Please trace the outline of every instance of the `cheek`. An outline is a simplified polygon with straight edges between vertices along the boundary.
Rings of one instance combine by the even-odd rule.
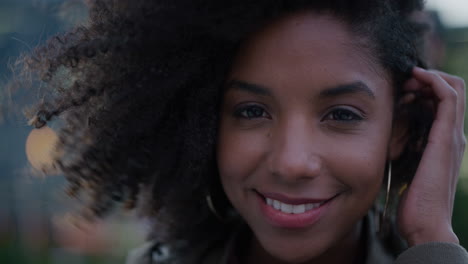
[[[258,167],[262,162],[266,137],[263,133],[254,133],[247,130],[239,130],[226,123],[221,121],[220,125],[217,148],[217,159],[219,174],[226,193],[231,201],[234,197],[234,192],[244,189],[243,187],[248,188],[248,183],[254,174]]]
[[[352,190],[354,197],[359,199],[371,197],[376,195],[380,189],[384,175],[385,167],[387,161],[388,133],[381,134],[376,133],[364,135],[352,141],[341,141],[338,145],[340,150],[328,153],[329,156],[334,158],[328,158],[328,167],[336,177]]]

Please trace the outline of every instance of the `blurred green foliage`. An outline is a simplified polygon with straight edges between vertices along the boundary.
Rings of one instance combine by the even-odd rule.
[[[468,78],[468,28],[458,28],[456,29],[448,29],[445,35],[447,46],[447,54],[446,63],[444,66],[444,70],[452,74],[460,76],[467,82]],[[461,174],[455,201],[453,221],[453,227],[459,238],[462,245],[466,248],[468,248],[468,156],[465,152],[465,155],[461,170]],[[468,115],[465,113],[465,131],[467,131],[468,125]]]

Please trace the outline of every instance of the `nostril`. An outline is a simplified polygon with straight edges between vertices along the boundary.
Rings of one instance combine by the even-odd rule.
[[[309,179],[314,178],[321,174],[322,166],[320,159],[313,159],[299,158],[295,159],[284,159],[272,161],[270,169],[270,172],[273,176],[284,179],[295,179],[293,180],[302,179]]]
[[[324,146],[315,140],[308,139],[300,133],[288,133],[288,134],[278,138],[274,143],[268,153],[267,162],[270,175],[284,181],[288,181],[302,179],[308,179],[313,178],[320,174],[322,163],[322,159],[321,154]]]

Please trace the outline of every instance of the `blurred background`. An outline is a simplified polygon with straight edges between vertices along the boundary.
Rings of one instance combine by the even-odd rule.
[[[64,194],[64,179],[60,176],[43,177],[33,172],[26,158],[25,147],[26,139],[31,130],[25,118],[19,115],[7,115],[0,112],[0,263],[50,264],[65,263],[71,264],[106,263],[123,263],[128,250],[144,242],[145,223],[140,222],[132,214],[123,212],[110,218],[106,221],[93,224],[76,224],[76,220],[70,213],[76,205]],[[87,13],[86,7],[82,0],[0,0],[0,89],[4,89],[4,84],[12,77],[11,70],[18,55],[44,43],[47,38],[86,21]],[[415,19],[429,23],[431,27],[427,34],[426,56],[431,68],[438,68],[468,80],[468,0],[427,0],[428,11],[415,14]],[[455,205],[453,224],[463,246],[468,249],[468,159],[465,154]],[[8,98],[0,98],[0,110],[7,107]]]

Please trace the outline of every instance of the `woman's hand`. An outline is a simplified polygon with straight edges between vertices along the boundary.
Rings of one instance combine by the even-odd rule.
[[[415,175],[411,184],[404,194],[399,206],[398,224],[401,233],[411,246],[429,242],[451,242],[458,243],[458,238],[453,232],[451,223],[454,200],[458,178],[466,141],[463,130],[464,124],[465,100],[465,85],[462,79],[439,71],[427,70],[416,67],[413,71],[413,78],[406,83],[405,87],[406,93],[418,92],[423,98],[427,98],[434,108],[435,112],[435,118],[429,136],[427,145]],[[406,97],[409,98],[414,97],[414,94]]]

